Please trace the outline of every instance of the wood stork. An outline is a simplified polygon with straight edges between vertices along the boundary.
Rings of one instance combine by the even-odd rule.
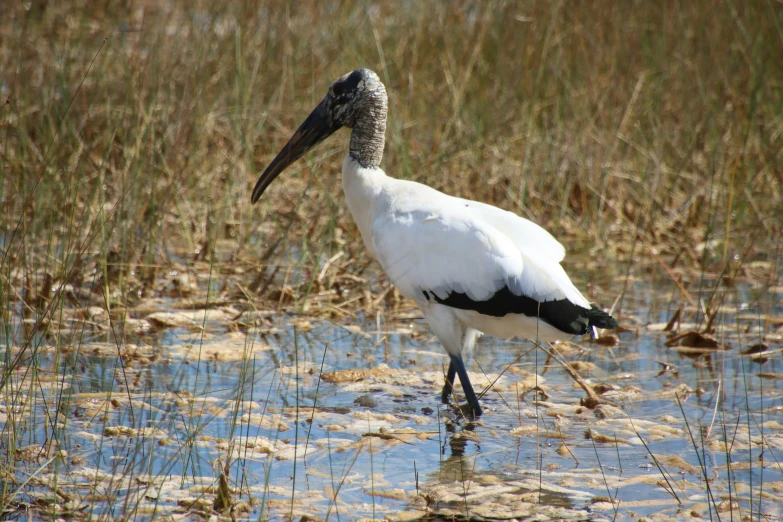
[[[529,220],[487,204],[449,196],[422,184],[388,177],[380,167],[384,149],[387,112],[387,95],[384,85],[372,70],[358,68],[333,82],[325,96],[260,176],[252,193],[251,201],[255,203],[275,178],[288,166],[341,127],[352,128],[349,151],[342,164],[342,181],[346,201],[370,255],[378,261],[402,295],[416,302],[450,357],[450,363],[441,397],[447,403],[457,374],[474,417],[483,412],[465,369],[463,354],[469,353],[481,332],[503,338],[520,337],[534,340],[553,341],[587,333],[595,328],[617,328],[617,322],[608,314],[592,305],[572,283],[560,264],[565,254],[564,247],[544,229]]]

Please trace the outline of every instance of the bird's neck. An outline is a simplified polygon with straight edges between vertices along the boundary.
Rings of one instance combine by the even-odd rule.
[[[360,230],[363,241],[371,256],[375,258],[371,229],[373,220],[372,216],[375,197],[383,190],[384,185],[388,179],[382,169],[375,167],[366,168],[360,165],[350,152],[343,161],[342,176],[343,188],[347,205],[349,210]]]
[[[362,108],[352,129],[349,154],[358,164],[367,169],[380,168],[385,142],[385,132],[387,113],[387,98],[385,90],[382,88],[370,94],[364,102]]]

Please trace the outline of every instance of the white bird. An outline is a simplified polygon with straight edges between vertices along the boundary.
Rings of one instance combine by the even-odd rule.
[[[341,127],[351,128],[350,148],[342,166],[342,180],[346,201],[370,255],[378,261],[402,295],[416,302],[450,357],[450,363],[441,397],[447,403],[457,374],[474,417],[480,416],[482,411],[465,369],[463,354],[471,351],[481,332],[504,338],[519,337],[535,340],[552,341],[585,334],[595,328],[617,328],[617,322],[609,315],[591,304],[572,283],[560,264],[565,254],[565,248],[543,228],[510,212],[482,203],[450,196],[422,184],[388,177],[380,167],[384,147],[387,110],[387,93],[378,76],[368,69],[358,69],[341,77],[330,86],[326,95],[261,175],[252,193],[251,201],[255,203],[273,180],[288,166]]]

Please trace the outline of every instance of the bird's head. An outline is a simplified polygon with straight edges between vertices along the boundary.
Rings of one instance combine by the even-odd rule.
[[[286,168],[323,140],[342,127],[353,128],[358,118],[367,108],[372,106],[371,102],[375,96],[386,96],[385,89],[377,74],[368,69],[357,69],[339,78],[331,84],[326,95],[300,126],[259,178],[252,193],[251,202],[255,203],[275,178]]]

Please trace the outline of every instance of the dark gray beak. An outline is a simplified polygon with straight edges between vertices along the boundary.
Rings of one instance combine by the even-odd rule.
[[[338,130],[342,126],[333,122],[328,110],[330,102],[328,94],[318,105],[300,126],[259,178],[252,192],[251,202],[255,203],[276,177],[286,168],[319,143]]]

